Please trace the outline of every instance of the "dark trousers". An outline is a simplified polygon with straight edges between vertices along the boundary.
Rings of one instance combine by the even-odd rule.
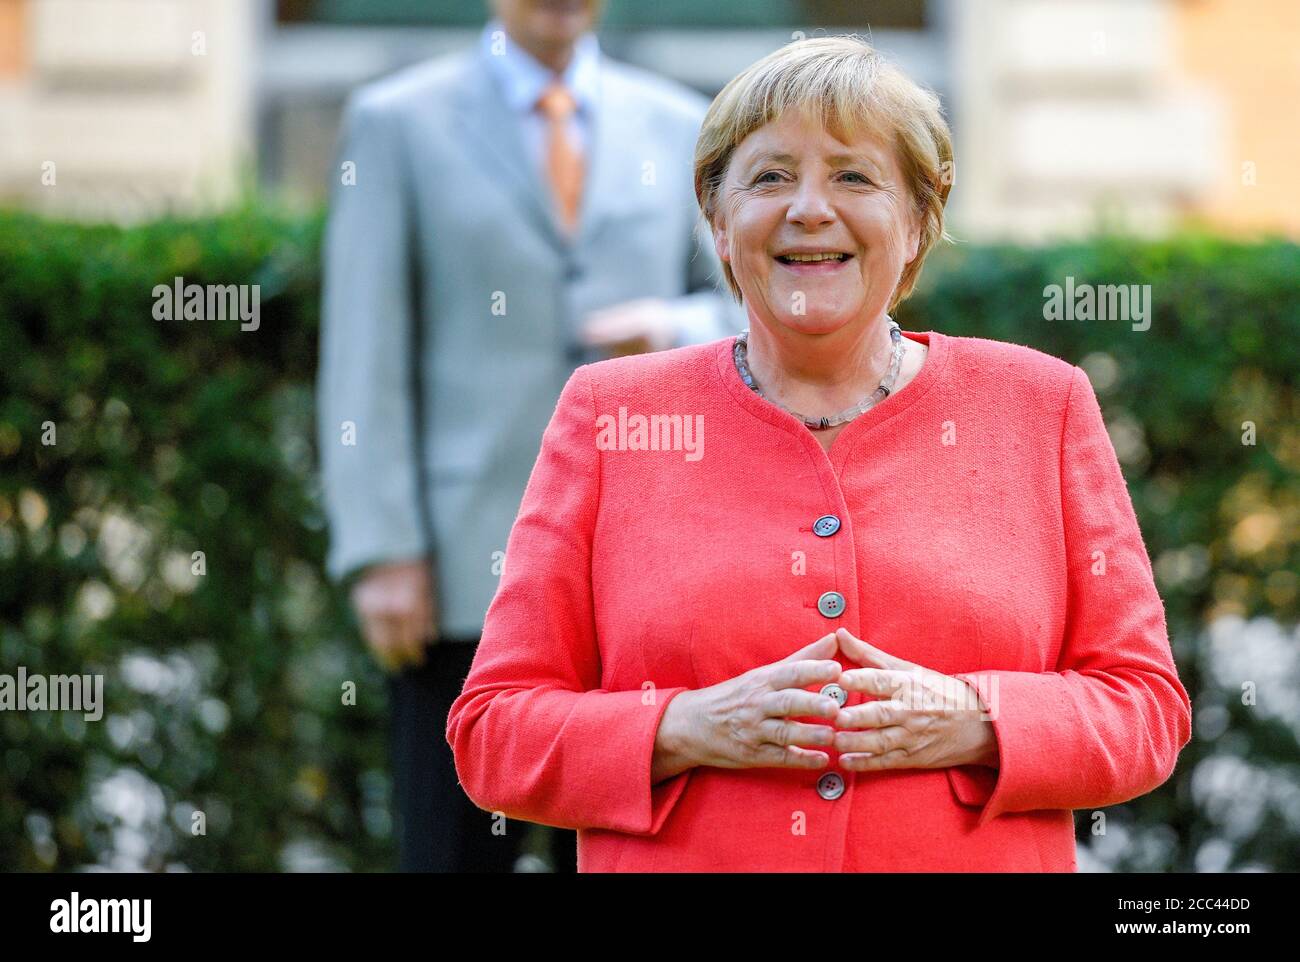
[[[471,664],[477,642],[445,639],[427,647],[425,664],[389,676],[394,811],[400,871],[411,872],[511,872],[520,854],[529,823],[499,819],[474,805],[458,783],[451,750],[445,738],[446,723],[452,702],[460,693]],[[556,872],[576,872],[576,831],[548,828],[550,861]],[[502,823],[506,833],[499,834]]]

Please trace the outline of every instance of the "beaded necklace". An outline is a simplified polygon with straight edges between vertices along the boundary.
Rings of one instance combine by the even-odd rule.
[[[902,336],[900,327],[891,317],[888,321],[893,348],[891,363],[888,371],[875,391],[858,403],[831,417],[809,418],[766,396],[758,386],[749,369],[747,361],[747,341],[749,329],[745,329],[737,336],[733,350],[733,358],[738,372],[743,380],[755,393],[798,418],[811,430],[822,430],[849,422],[888,396],[891,392],[900,369],[905,347],[905,340]]]

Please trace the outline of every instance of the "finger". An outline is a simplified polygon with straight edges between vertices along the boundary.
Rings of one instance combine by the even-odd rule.
[[[584,326],[596,326],[628,318],[637,319],[664,311],[664,302],[658,297],[639,297],[591,310],[585,314]]]
[[[836,731],[833,744],[836,751],[847,754],[856,753],[866,753],[874,755],[881,755],[894,750],[903,750],[906,754],[911,734],[907,729],[897,726],[890,726],[885,728],[862,731]]]
[[[781,768],[814,769],[824,767],[829,763],[829,755],[824,752],[792,746],[783,746],[765,743],[759,746],[752,759],[752,767],[774,767]]]
[[[382,625],[382,643],[389,659],[399,670],[414,662],[416,657],[414,635],[414,619],[398,607],[378,617],[377,621]]]
[[[400,631],[401,645],[401,654],[405,663],[413,667],[418,667],[424,663],[424,656],[423,619],[418,613],[403,617]]]
[[[864,771],[888,769],[927,767],[916,764],[914,760],[905,753],[898,750],[894,750],[881,755],[857,753],[843,754],[838,756],[837,763],[847,770]]]
[[[366,641],[377,661],[386,672],[395,672],[401,669],[401,660],[393,650],[393,634],[391,625],[384,619],[371,617],[366,619],[365,632]]]
[[[838,650],[838,646],[835,633],[831,633],[803,647],[773,664],[782,664],[808,660],[819,660],[832,658]]]
[[[394,655],[389,648],[381,646],[372,646],[372,653],[378,663],[385,672],[390,673],[398,673],[402,668],[402,664],[401,659]]]
[[[598,333],[588,334],[585,339],[587,346],[607,348],[615,348],[620,346],[638,343],[644,339],[634,332],[612,332],[610,333]]]
[[[836,733],[830,726],[808,724],[779,719],[768,719],[759,724],[759,731],[763,738],[763,742],[782,746],[805,745],[816,745],[829,746],[834,742]]]
[[[763,674],[763,681],[773,690],[805,688],[815,684],[825,685],[836,680],[845,670],[838,661],[822,661],[806,660],[790,663],[779,663],[759,669]]]
[[[371,646],[372,655],[383,671],[387,673],[395,673],[399,671],[401,667],[400,663],[386,649],[375,646]]]
[[[626,340],[612,343],[605,345],[607,350],[617,356],[625,356],[648,353],[652,353],[652,347],[647,339],[643,337],[636,337]]]
[[[592,316],[583,329],[583,335],[589,344],[605,345],[629,342],[646,338],[651,325],[646,316],[642,313],[618,311],[608,315]]]
[[[770,692],[759,703],[760,710],[765,717],[821,717],[833,719],[839,711],[838,703],[830,696],[812,692],[799,688],[785,688]]]
[[[842,729],[856,729],[879,728],[902,724],[908,710],[905,704],[892,700],[874,700],[860,704],[840,709],[834,720],[835,727]]]
[[[865,666],[889,669],[912,669],[918,666],[890,654],[854,636],[845,628],[841,627],[836,630],[837,640],[841,649],[849,660]]]
[[[421,667],[425,664],[427,649],[427,640],[421,636],[417,632],[413,632],[411,636],[413,640],[412,645],[407,649],[406,656],[407,665],[417,668]]]
[[[892,696],[894,700],[910,705],[909,697],[919,682],[918,676],[910,672],[873,668],[846,669],[841,675],[837,683],[846,690],[881,696]]]
[[[593,315],[584,328],[588,337],[600,340],[626,340],[643,333],[645,325],[640,317],[622,311],[606,314]]]

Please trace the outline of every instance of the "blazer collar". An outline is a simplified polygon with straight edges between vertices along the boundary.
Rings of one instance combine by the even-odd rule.
[[[825,452],[811,430],[792,414],[756,394],[741,378],[735,366],[733,352],[737,337],[733,335],[712,343],[715,370],[726,389],[738,404],[760,420],[796,435],[818,463],[824,454],[837,476],[841,474],[854,447],[877,426],[896,417],[927,395],[943,377],[954,347],[952,337],[936,331],[920,332],[903,331],[904,338],[927,345],[928,353],[921,369],[910,383],[848,422],[832,444],[830,452]]]

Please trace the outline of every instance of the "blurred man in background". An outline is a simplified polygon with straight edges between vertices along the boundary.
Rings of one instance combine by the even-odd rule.
[[[502,568],[507,537],[559,392],[576,365],[610,356],[715,340],[743,328],[743,313],[717,290],[718,263],[698,215],[691,178],[694,142],[708,102],[688,89],[603,57],[592,31],[600,0],[495,0],[477,49],[408,69],[355,92],[346,106],[326,241],[318,420],[325,500],[331,525],[330,574],[349,583],[362,634],[390,675],[395,808],[401,869],[422,871],[511,871],[524,828],[476,808],[459,786],[444,732],[448,711],[466,676]],[[551,832],[553,864],[562,872],[576,868],[576,835]]]

